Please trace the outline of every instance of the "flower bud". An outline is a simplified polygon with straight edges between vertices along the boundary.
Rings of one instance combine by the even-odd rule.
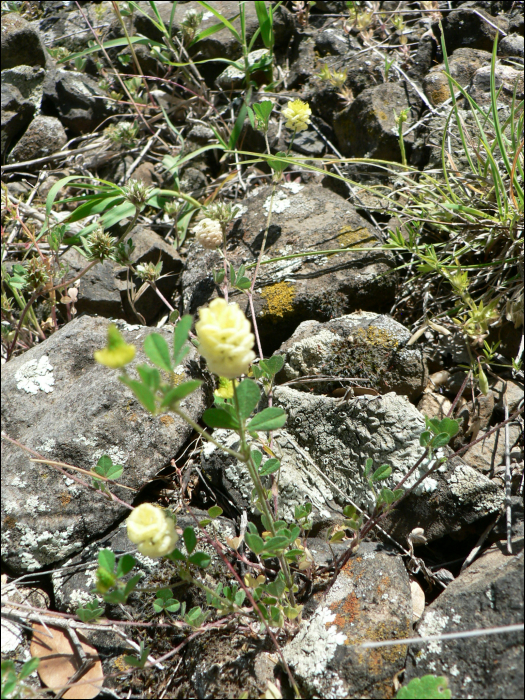
[[[210,371],[219,376],[229,379],[233,379],[248,372],[250,364],[255,358],[253,347],[255,338],[251,332],[249,322],[242,311],[236,303],[229,304],[222,298],[213,299],[208,307],[199,309],[199,320],[195,326],[197,337],[200,343],[198,349],[201,355],[206,359]]]
[[[308,104],[299,99],[289,101],[286,108],[282,110],[282,114],[287,120],[286,127],[292,129],[297,132],[307,129],[310,122],[311,109]]]
[[[222,229],[220,223],[217,221],[209,218],[205,218],[193,229],[197,242],[207,249],[215,249],[221,245],[223,238]]]
[[[165,513],[161,508],[149,503],[143,503],[134,509],[126,521],[128,538],[136,544],[140,553],[151,558],[159,558],[172,552],[179,538],[175,530],[175,521]]]

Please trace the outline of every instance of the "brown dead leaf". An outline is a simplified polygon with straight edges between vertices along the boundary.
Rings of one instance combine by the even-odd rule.
[[[30,649],[32,657],[39,657],[41,660],[37,670],[40,679],[47,686],[55,689],[65,686],[80,667],[81,661],[77,656],[73,646],[66,633],[62,629],[33,623],[33,638]],[[79,683],[66,691],[62,697],[81,700],[95,698],[99,693],[103,684],[103,673],[102,666],[96,649],[90,645],[84,637],[77,633],[82,647],[88,659],[96,662],[74,682]],[[93,678],[94,683],[85,683]]]
[[[412,622],[414,623],[418,621],[423,613],[425,608],[425,595],[423,590],[417,580],[411,577],[410,584],[411,590],[411,594],[413,606],[413,613]]]

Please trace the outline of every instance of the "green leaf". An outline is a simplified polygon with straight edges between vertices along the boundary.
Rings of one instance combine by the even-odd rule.
[[[371,459],[370,457],[366,459],[365,464],[364,476],[367,477],[370,472],[372,468],[373,462],[372,457]]]
[[[38,667],[40,662],[40,658],[34,657],[27,661],[22,667],[20,671],[18,676],[19,680],[23,680],[32,674]]]
[[[131,389],[141,404],[149,411],[154,414],[156,410],[154,394],[147,386],[140,382],[133,380],[128,377],[120,376],[119,379]]]
[[[176,548],[168,555],[167,556],[173,560],[178,561],[186,561],[186,556],[177,548]]]
[[[274,355],[266,360],[265,361],[266,365],[271,376],[272,375],[276,375],[282,368],[284,364],[284,357],[281,355]]]
[[[387,464],[383,464],[375,471],[371,478],[371,481],[374,482],[388,478],[392,472],[392,468]]]
[[[336,531],[332,536],[330,539],[330,543],[335,543],[341,541],[345,536],[345,532],[343,531]]]
[[[242,419],[247,419],[256,407],[260,399],[260,392],[259,388],[255,382],[249,379],[245,379],[237,386],[236,390],[239,412]]]
[[[188,555],[191,555],[197,544],[197,538],[193,527],[189,526],[184,529],[183,533],[183,537],[186,548]]]
[[[431,442],[433,448],[437,448],[442,447],[448,444],[450,440],[450,435],[446,432],[442,432],[444,433],[440,433],[433,438]]]
[[[98,619],[104,612],[104,608],[99,606],[98,601],[92,601],[84,606],[77,608],[76,613],[82,622],[89,622]]]
[[[279,470],[281,465],[280,461],[274,458],[270,458],[265,462],[259,470],[259,476],[266,476],[271,474]]]
[[[248,116],[252,129],[255,129],[255,116],[253,110],[249,105],[247,108]]]
[[[263,540],[259,535],[246,533],[245,538],[246,543],[252,552],[253,551],[256,555],[261,553],[265,548],[265,544]]]
[[[113,573],[115,565],[115,555],[113,551],[109,549],[102,549],[98,554],[98,562],[100,567],[111,573]]]
[[[193,564],[201,568],[207,568],[211,563],[211,556],[204,552],[196,552],[188,558],[189,563]]]
[[[160,385],[160,374],[157,369],[144,364],[136,367],[138,373],[144,385],[146,386],[154,393],[157,391]]]
[[[415,678],[410,681],[407,686],[400,688],[396,695],[397,699],[430,700],[447,700],[452,697],[451,692],[448,688],[448,680],[444,677],[437,677],[434,675],[426,675],[420,678]]]
[[[132,570],[136,562],[133,556],[129,554],[124,554],[119,560],[117,566],[116,574],[119,579],[124,576]]]
[[[243,128],[247,112],[247,104],[244,102],[242,105],[229,138],[228,145],[229,149],[234,149],[237,143],[239,137]]]
[[[346,517],[350,519],[354,519],[356,517],[357,511],[356,507],[352,505],[344,506],[343,513]]]
[[[282,162],[281,160],[277,160],[277,158],[285,158],[287,157],[285,152],[279,152],[276,154],[276,158],[267,158],[267,162],[272,169],[278,173],[280,173],[288,166],[288,162]]]
[[[267,10],[265,0],[255,0],[255,6],[261,32],[261,37],[266,48],[271,49],[274,43],[274,38],[272,22]]]
[[[240,427],[237,419],[222,408],[210,408],[205,411],[202,417],[205,423],[212,428],[224,428],[236,430]]]
[[[202,382],[201,380],[190,380],[174,387],[167,392],[162,400],[161,405],[160,403],[161,408],[167,406],[172,406],[179,402],[194,391],[201,386]]]
[[[138,584],[142,577],[142,573],[138,573],[129,580],[126,584],[124,588],[124,594],[126,600],[128,597]]]
[[[444,432],[448,433],[451,438],[455,436],[459,431],[459,421],[455,420],[445,417],[440,421],[439,426],[439,432]]]
[[[286,559],[294,562],[297,556],[301,556],[304,554],[304,550],[300,549],[291,549],[285,553],[285,557]]]
[[[143,347],[145,353],[152,362],[158,367],[166,371],[170,372],[172,369],[170,354],[167,342],[160,334],[152,333],[145,337]]]
[[[426,447],[430,441],[431,435],[430,431],[425,431],[421,433],[420,438],[420,444],[422,447]]]
[[[269,407],[257,414],[250,422],[247,427],[248,432],[259,431],[267,431],[281,428],[285,423],[287,419],[287,416],[283,409],[275,407]]]
[[[263,456],[261,452],[257,450],[252,450],[251,452],[251,456],[253,461],[257,468],[258,467],[259,467],[261,463],[262,459]]]
[[[269,538],[265,543],[264,550],[266,555],[270,556],[274,553],[278,553],[284,548],[288,546],[289,542],[289,538],[285,536],[279,535]]]
[[[190,315],[183,315],[175,327],[174,331],[173,352],[175,365],[179,365],[189,348],[183,352],[183,345],[187,342],[191,326],[194,318]]]
[[[385,487],[381,490],[380,495],[380,499],[388,505],[392,504],[395,500],[395,495],[393,491]]]
[[[207,511],[210,518],[214,519],[218,517],[223,513],[223,509],[217,505],[210,508]]]
[[[238,32],[235,28],[219,11],[214,8],[212,3],[201,0],[200,5],[204,7],[214,14],[224,26],[228,28],[237,41],[242,45],[242,39]]]

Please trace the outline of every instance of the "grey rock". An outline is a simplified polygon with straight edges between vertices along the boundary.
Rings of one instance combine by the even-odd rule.
[[[517,70],[513,67],[504,65],[498,63],[495,68],[494,75],[495,89],[499,92],[498,103],[505,103],[511,105],[515,92],[517,101],[523,100],[524,92],[524,86],[523,69]],[[468,92],[479,106],[489,107],[491,103],[491,66],[487,65],[477,70],[472,79],[468,88]]]
[[[24,99],[18,88],[11,84],[2,82],[1,89],[1,149],[2,159],[4,159],[7,152],[14,141],[25,129],[30,122],[35,112],[35,104],[29,100]]]
[[[319,157],[323,155],[326,149],[325,143],[323,141],[318,135],[316,131],[312,129],[309,129],[298,133],[294,139],[292,149],[302,154],[312,157]]]
[[[93,130],[112,113],[113,108],[106,100],[106,94],[99,88],[96,80],[85,74],[61,69],[53,69],[48,71],[44,85],[44,91],[42,103],[42,110],[59,118],[65,128],[71,129],[74,134],[86,133]]]
[[[254,304],[261,341],[266,353],[274,351],[304,319],[313,318],[323,320],[362,308],[385,308],[392,302],[395,286],[395,275],[384,275],[393,265],[393,257],[379,248],[379,234],[346,200],[318,184],[285,183],[277,188],[273,204],[273,216],[266,243],[264,260],[301,252],[312,252],[312,257],[296,258],[261,265],[255,289]],[[242,213],[235,219],[227,236],[228,260],[238,269],[240,265],[255,262],[262,242],[272,190],[271,186],[263,186],[254,191],[252,195],[240,202]],[[217,294],[211,271],[223,267],[218,251],[205,251],[194,242],[188,248],[187,265],[182,277],[184,305],[186,312],[193,313]],[[315,255],[316,251],[354,246],[356,250],[335,256]],[[229,296],[250,314],[245,295],[235,292]],[[378,250],[360,250],[360,246],[368,248],[376,246]]]
[[[331,488],[313,471],[307,455],[301,454],[292,435],[284,429],[273,433],[272,449],[281,461],[279,476],[278,517],[293,523],[295,506],[303,505],[307,501],[312,503],[313,533],[317,532],[322,528],[343,520],[341,508],[336,505]],[[227,500],[220,503],[225,509],[233,505],[239,515],[245,510],[252,516],[259,513],[252,504],[251,495],[254,485],[245,466],[210,443],[206,443],[201,454],[201,467],[203,475],[217,492],[219,498],[227,494]],[[213,433],[215,440],[234,450],[239,450],[239,439],[237,435],[225,430],[217,430]],[[267,486],[271,486],[270,478],[266,476]],[[257,444],[253,443],[252,447],[257,449]]]
[[[2,70],[2,83],[14,85],[20,92],[23,98],[31,102],[35,105],[35,110],[38,115],[41,104],[43,92],[43,83],[45,76],[45,72],[43,68],[38,66],[31,66],[21,65],[10,69]]]
[[[108,318],[125,318],[126,314],[123,305],[122,298],[125,294],[125,289],[121,291],[120,287],[126,287],[116,277],[116,265],[111,261],[106,259],[103,263],[99,263],[90,269],[79,281],[79,288],[78,300],[75,306],[78,313],[82,313],[102,316]],[[75,276],[88,265],[88,260],[74,249],[70,249],[61,256],[61,261],[68,265],[71,276]]]
[[[493,545],[444,591],[425,611],[417,629],[419,635],[424,636],[503,626],[523,622],[523,550],[523,539],[513,542],[513,550],[520,553],[513,556],[506,555],[504,542]],[[429,673],[446,676],[453,698],[519,698],[523,696],[523,631],[434,642],[410,646],[407,660],[405,682]]]
[[[93,39],[92,30],[86,25],[85,15],[92,27],[98,27],[103,37],[107,31],[107,27],[114,18],[114,14],[110,2],[105,1],[100,3],[84,3],[81,13],[74,4],[68,6],[64,2],[61,7],[55,2],[47,2],[44,8],[44,15],[30,22],[31,26],[38,31],[43,38],[46,45],[52,47],[63,46],[73,53],[87,48],[89,41]]]
[[[374,397],[364,396],[344,401],[325,396],[315,396],[280,385],[274,389],[274,405],[282,407],[288,415],[286,428],[317,467],[314,471],[331,488],[335,502],[345,505],[351,500],[366,511],[373,506],[374,497],[364,477],[365,461],[372,457],[375,469],[385,462],[392,467],[392,475],[382,483],[392,489],[423,454],[418,437],[424,429],[424,418],[406,398],[392,393]],[[414,527],[424,527],[426,536],[430,541],[446,534],[460,531],[464,526],[498,510],[505,499],[497,485],[456,457],[442,465],[382,521],[382,527],[399,541],[404,539]],[[436,462],[425,459],[405,483],[405,488],[414,484]],[[441,450],[436,453],[438,458],[446,454]]]
[[[285,362],[281,375],[283,380],[294,380],[303,376],[320,375],[339,376],[369,380],[359,386],[374,388],[381,393],[393,392],[406,395],[412,402],[420,396],[428,382],[428,373],[423,352],[417,346],[404,347],[411,334],[406,328],[388,316],[367,312],[357,312],[326,322],[304,321],[281,347],[279,353],[284,355]],[[310,391],[329,391],[342,385],[335,381],[304,385]]]
[[[449,61],[450,75],[463,87],[467,87],[477,70],[484,66],[490,66],[491,58],[491,52],[468,48],[458,48],[449,57]],[[441,63],[432,67],[425,76],[423,82],[423,88],[426,95],[433,105],[438,105],[450,98],[450,93],[448,80],[446,73],[445,64]]]
[[[316,57],[315,56],[315,41],[313,37],[306,33],[304,34],[296,34],[291,48],[290,65],[290,70],[287,80],[288,88],[294,89],[303,85],[309,81],[315,72]]]
[[[321,57],[328,55],[333,55],[338,56],[343,55],[347,52],[349,47],[348,42],[348,38],[344,36],[343,32],[333,28],[328,28],[316,35],[315,42],[315,49]]]
[[[93,352],[106,346],[109,321],[100,317],[83,316],[68,324],[45,341],[4,365],[2,388],[2,420],[5,433],[33,451],[28,453],[6,440],[2,440],[2,540],[4,561],[15,573],[27,573],[61,561],[82,550],[86,543],[99,537],[126,514],[126,507],[91,491],[49,466],[28,461],[36,454],[90,470],[104,453],[125,467],[120,483],[138,490],[175,457],[192,433],[192,428],[180,419],[169,414],[157,419],[146,411],[118,379],[118,373],[95,363]],[[126,341],[137,345],[137,355],[131,367],[146,359],[141,349],[144,337],[154,329],[128,325],[121,322],[120,329]],[[207,404],[205,386],[184,399],[184,409],[197,421]],[[180,372],[186,376],[195,376],[200,371],[196,353],[193,349]],[[115,486],[114,493],[124,500],[130,499],[130,491]],[[160,333],[170,342],[169,329],[160,329]]]
[[[216,82],[217,87],[223,91],[240,89],[244,85],[245,77],[245,71],[239,69],[234,66],[230,65],[217,77]],[[251,67],[261,60],[265,56],[269,55],[268,49],[259,49],[248,54],[248,63]],[[251,73],[251,79],[260,84],[263,82],[269,82],[270,78],[270,73],[266,70],[256,70]]]
[[[517,34],[511,34],[502,38],[498,45],[498,54],[504,56],[519,57],[524,58],[524,37]]]
[[[12,163],[35,159],[50,155],[61,149],[67,142],[67,137],[64,129],[61,123],[57,118],[53,117],[39,115],[34,118],[23,135],[18,142],[9,155],[8,162]]]
[[[350,106],[337,114],[334,120],[334,127],[341,152],[346,156],[376,158],[384,160],[401,161],[401,155],[398,139],[398,128],[395,122],[394,111],[398,115],[405,109],[411,110],[403,128],[407,130],[416,117],[419,107],[419,98],[412,99],[407,97],[407,91],[402,83],[385,83],[363,90]],[[405,139],[405,147],[409,150],[414,138],[413,130]]]
[[[380,545],[364,542],[342,571],[326,596],[316,604],[316,609],[308,619],[303,621],[297,635],[283,650],[284,656],[306,697],[331,698],[370,697],[387,697],[390,691],[393,676],[404,667],[406,652],[403,646],[379,649],[361,649],[360,643],[371,640],[409,637],[411,633],[412,603],[408,576],[402,558]],[[308,546],[317,563],[324,563],[328,548],[322,540],[308,540]]]
[[[504,463],[505,457],[505,428],[500,429],[472,447],[463,454],[463,458],[466,463],[486,474],[493,476],[496,468]],[[509,431],[510,455],[511,461],[521,461],[523,457],[521,437],[523,432],[520,427],[510,424]],[[484,431],[480,431],[477,436],[477,439],[483,437]]]
[[[117,559],[125,554],[130,554],[136,559],[137,565],[129,575],[128,578],[137,573],[143,573],[140,586],[153,585],[155,578],[159,576],[160,570],[170,565],[166,560],[149,558],[138,552],[135,545],[128,539],[125,523],[123,520],[119,527],[103,538],[86,546],[81,553],[65,561],[61,567],[51,575],[56,606],[58,610],[68,613],[75,613],[78,605],[84,605],[94,599],[104,607],[102,596],[92,592],[96,583],[96,571],[98,567],[98,553],[101,549],[109,548],[116,554]],[[224,545],[227,538],[235,537],[236,533],[235,524],[223,517],[219,517],[204,528],[212,536],[217,538]],[[223,561],[218,556],[215,549],[207,542],[199,541],[198,550],[207,552],[211,556],[213,569],[224,567]],[[177,531],[180,536],[186,527],[192,526],[199,530],[191,515],[177,514]],[[140,594],[132,593],[125,607],[130,615],[137,614],[141,601]],[[191,509],[198,521],[209,517],[205,511]],[[181,536],[176,547],[186,554],[184,542]],[[120,613],[118,609],[112,608],[111,617]]]
[[[17,13],[6,14],[2,19],[1,44],[1,70],[14,68],[21,65],[46,67],[46,53],[39,32]]]
[[[492,17],[484,9],[475,3],[466,2],[456,9],[446,14],[443,20],[443,29],[447,50],[450,54],[458,48],[473,48],[491,52],[497,30],[494,24],[500,27],[504,32],[508,32],[508,19],[504,16]],[[440,34],[438,25],[433,29],[436,36]]]
[[[156,286],[168,301],[177,287],[183,266],[182,261],[176,249],[150,228],[143,226],[136,226],[130,236],[136,246],[132,258],[134,265],[162,262],[162,275],[167,275],[156,282]],[[149,285],[134,304],[135,308],[148,324],[162,312],[166,314],[170,311],[153,289]],[[119,280],[122,297],[122,302],[127,318],[136,323],[136,317],[130,305],[126,288],[126,270],[121,268],[115,273]],[[131,282],[137,292],[144,283],[139,277],[133,277]]]

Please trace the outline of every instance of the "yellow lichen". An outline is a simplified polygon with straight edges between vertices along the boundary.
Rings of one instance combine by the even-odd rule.
[[[356,229],[352,229],[351,226],[345,226],[340,231],[337,237],[338,241],[342,248],[353,247],[359,248],[362,243],[377,243],[377,240],[366,227],[361,227]]]
[[[266,300],[267,306],[263,313],[267,315],[282,319],[290,315],[294,312],[294,306],[293,302],[295,297],[295,290],[292,284],[287,282],[280,282],[264,288],[260,293]]]
[[[71,499],[71,495],[67,492],[65,491],[60,493],[60,495],[61,503],[64,508],[66,506],[70,503]]]
[[[160,417],[160,422],[164,424],[163,425],[167,426],[172,424],[174,423],[174,419],[170,416],[168,415],[164,415]]]
[[[360,340],[366,340],[371,346],[379,346],[390,349],[398,347],[399,342],[397,338],[391,333],[388,330],[371,325],[367,329],[359,328],[355,334]]]

